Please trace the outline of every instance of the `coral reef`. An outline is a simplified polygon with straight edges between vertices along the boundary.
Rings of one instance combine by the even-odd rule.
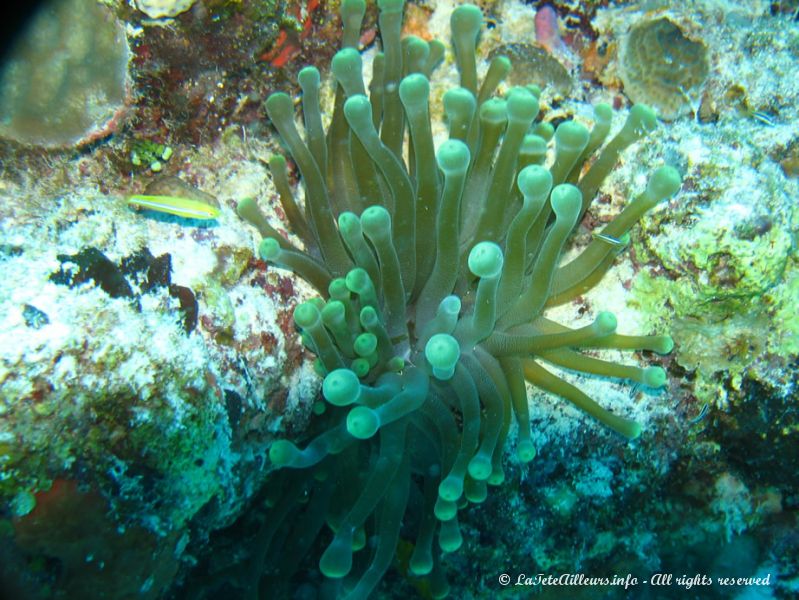
[[[297,92],[294,75],[308,64],[320,68],[320,114],[326,130],[336,110],[335,76],[326,67],[339,45],[338,0],[293,2],[204,0],[171,20],[151,20],[128,1],[102,0],[127,26],[132,94],[122,126],[91,144],[54,150],[0,139],[0,596],[12,598],[169,598],[236,597],[260,576],[262,597],[290,589],[300,597],[332,595],[363,574],[377,545],[378,511],[355,534],[352,572],[342,584],[324,577],[318,565],[348,507],[357,501],[384,431],[343,451],[342,488],[316,469],[276,469],[268,455],[275,439],[291,440],[301,449],[354,408],[331,406],[319,393],[321,380],[293,319],[294,308],[320,295],[300,277],[260,258],[253,229],[234,212],[241,199],[256,199],[272,231],[301,250],[309,233],[294,229],[284,207],[291,196],[305,220],[301,174],[269,124],[263,102],[275,89]],[[480,504],[461,502],[456,513],[463,543],[455,552],[433,552],[437,571],[448,573],[451,598],[796,597],[799,578],[799,482],[797,478],[799,294],[797,149],[799,145],[799,33],[794,2],[647,2],[487,0],[475,64],[479,83],[503,48],[537,47],[536,57],[572,80],[569,94],[543,88],[531,132],[546,140],[548,167],[558,154],[555,129],[568,120],[592,127],[595,104],[606,103],[619,113],[606,139],[614,138],[631,106],[620,77],[620,47],[639,24],[666,19],[707,49],[708,76],[684,112],[623,152],[565,245],[559,266],[574,260],[647,184],[647,165],[673,164],[684,177],[678,201],[666,201],[645,214],[630,232],[630,244],[594,288],[544,313],[548,319],[577,329],[590,325],[600,311],[612,311],[624,333],[670,333],[676,346],[664,357],[606,349],[578,351],[614,364],[664,366],[670,383],[663,394],[616,379],[559,370],[556,374],[614,413],[641,424],[641,435],[630,442],[538,386],[527,385],[530,442],[537,456],[523,462],[515,413],[500,458],[505,479]],[[444,41],[443,60],[430,79],[430,128],[436,148],[449,139],[451,118],[441,110],[443,95],[461,82],[451,49],[449,19],[461,0],[426,0],[407,5],[403,34]],[[394,559],[371,597],[433,597],[428,579],[414,574],[417,535],[429,514],[422,473],[412,474]],[[367,80],[380,53],[376,4],[369,1],[358,41]],[[538,574],[637,579],[635,586],[512,585]],[[459,287],[463,317],[470,320],[479,283],[471,277]],[[439,459],[419,435],[409,447],[411,465]],[[512,85],[527,86],[522,60],[497,88],[506,102]],[[134,209],[140,196],[167,196],[166,212]],[[190,219],[173,199],[200,201],[210,219]],[[415,179],[417,158],[405,145],[402,161]],[[320,508],[328,485],[340,515]],[[458,274],[468,275],[467,247],[459,248]],[[675,576],[669,587],[646,583],[669,572]],[[130,162],[141,141],[147,146],[138,167]],[[318,526],[316,540],[303,535]]]

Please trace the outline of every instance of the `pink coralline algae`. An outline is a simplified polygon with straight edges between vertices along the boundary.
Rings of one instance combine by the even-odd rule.
[[[540,45],[553,54],[558,53],[563,51],[565,47],[560,35],[558,24],[558,17],[556,12],[551,5],[544,5],[537,10],[534,20],[535,24],[536,40]]]

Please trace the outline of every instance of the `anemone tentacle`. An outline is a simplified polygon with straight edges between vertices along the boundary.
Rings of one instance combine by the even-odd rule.
[[[294,486],[326,506],[332,534],[319,563],[324,576],[339,580],[342,597],[367,598],[389,566],[400,536],[414,540],[409,572],[429,580],[429,590],[438,598],[447,593],[438,553],[455,551],[462,543],[457,514],[465,504],[483,502],[491,486],[503,482],[502,458],[511,425],[518,427],[516,455],[524,464],[534,460],[526,385],[531,384],[563,398],[629,440],[640,435],[641,425],[609,410],[542,365],[547,364],[594,375],[626,379],[652,387],[664,386],[667,376],[661,367],[624,366],[585,354],[585,348],[645,349],[667,354],[674,344],[667,335],[629,336],[616,333],[616,317],[600,311],[592,324],[573,329],[546,319],[546,308],[566,302],[596,285],[626,245],[629,231],[647,210],[679,191],[678,171],[667,166],[656,169],[647,186],[573,261],[561,266],[561,256],[581,218],[625,149],[655,129],[655,113],[644,105],[633,106],[622,129],[607,142],[614,111],[606,104],[596,105],[594,127],[567,120],[556,128],[536,122],[540,90],[533,86],[511,88],[494,97],[511,65],[504,56],[494,59],[481,86],[477,76],[476,45],[484,22],[478,8],[467,4],[453,11],[451,25],[460,86],[443,95],[450,137],[435,149],[431,125],[430,74],[443,57],[443,45],[414,38],[400,42],[403,0],[378,0],[384,50],[374,61],[372,83],[364,85],[360,56],[354,47],[365,6],[363,0],[341,0],[346,40],[331,65],[337,88],[333,120],[326,133],[321,128],[318,70],[305,68],[299,74],[305,137],[296,129],[291,98],[278,92],[267,100],[266,109],[302,175],[306,207],[301,211],[287,182],[284,158],[269,163],[290,225],[306,248],[302,251],[277,234],[248,199],[239,210],[266,237],[259,247],[263,259],[307,279],[323,297],[297,306],[294,319],[324,378],[325,412],[311,428],[317,435],[301,449],[288,439],[274,442],[269,454],[273,466],[288,477],[317,477],[324,485]],[[420,511],[406,526],[414,531],[399,528],[405,511]],[[341,476],[342,486],[328,483],[333,471]],[[554,143],[554,160],[547,164],[547,145]],[[369,549],[364,548],[366,534],[378,541]]]

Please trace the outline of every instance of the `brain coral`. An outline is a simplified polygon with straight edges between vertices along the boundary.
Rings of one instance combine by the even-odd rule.
[[[634,101],[650,104],[656,108],[660,117],[669,120],[674,119],[690,108],[690,102],[696,91],[704,82],[708,73],[707,51],[703,43],[689,39],[678,26],[665,17],[635,25],[622,45],[619,70],[626,94]]]
[[[240,203],[239,213],[261,231],[260,256],[277,266],[293,270],[316,288],[320,296],[297,306],[293,317],[306,346],[316,355],[325,401],[305,440],[279,439],[270,447],[272,507],[258,536],[258,551],[236,581],[256,597],[279,597],[318,536],[324,549],[317,564],[334,594],[353,599],[367,598],[392,563],[401,539],[412,548],[406,559],[408,573],[425,582],[430,597],[443,597],[448,590],[438,553],[456,551],[463,542],[457,514],[467,505],[483,503],[490,487],[504,482],[503,453],[512,427],[517,428],[516,457],[526,464],[537,454],[531,437],[526,381],[563,398],[628,439],[640,435],[640,424],[604,407],[543,365],[623,379],[656,389],[667,382],[663,368],[614,364],[585,352],[586,348],[646,349],[665,354],[673,348],[670,336],[620,336],[613,313],[599,312],[592,323],[574,329],[545,318],[546,308],[570,301],[596,284],[628,243],[628,231],[646,211],[678,191],[681,178],[671,166],[654,170],[648,185],[574,260],[561,266],[562,250],[622,151],[654,129],[657,119],[649,107],[634,105],[620,131],[606,143],[613,115],[609,105],[596,105],[593,128],[566,120],[554,132],[554,160],[547,161],[548,140],[534,134],[539,88],[514,86],[498,97],[495,93],[511,66],[506,57],[493,58],[482,84],[477,79],[476,43],[483,24],[481,12],[471,4],[458,7],[450,18],[460,83],[442,96],[450,136],[436,150],[431,132],[429,76],[445,54],[442,43],[400,37],[403,1],[379,0],[382,52],[377,55],[368,95],[356,46],[365,6],[363,0],[342,1],[343,45],[330,66],[338,88],[331,122],[325,132],[319,101],[320,73],[312,66],[299,71],[305,136],[296,128],[294,102],[288,94],[274,93],[265,108],[301,174],[305,192],[304,210],[293,196],[282,156],[269,163],[287,216],[304,250],[273,228],[250,199]]]

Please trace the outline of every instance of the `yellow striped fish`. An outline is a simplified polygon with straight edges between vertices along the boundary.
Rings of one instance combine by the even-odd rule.
[[[221,212],[218,208],[204,202],[182,197],[154,195],[133,195],[128,198],[127,205],[137,210],[147,209],[174,215],[186,218],[206,220],[216,219]]]

